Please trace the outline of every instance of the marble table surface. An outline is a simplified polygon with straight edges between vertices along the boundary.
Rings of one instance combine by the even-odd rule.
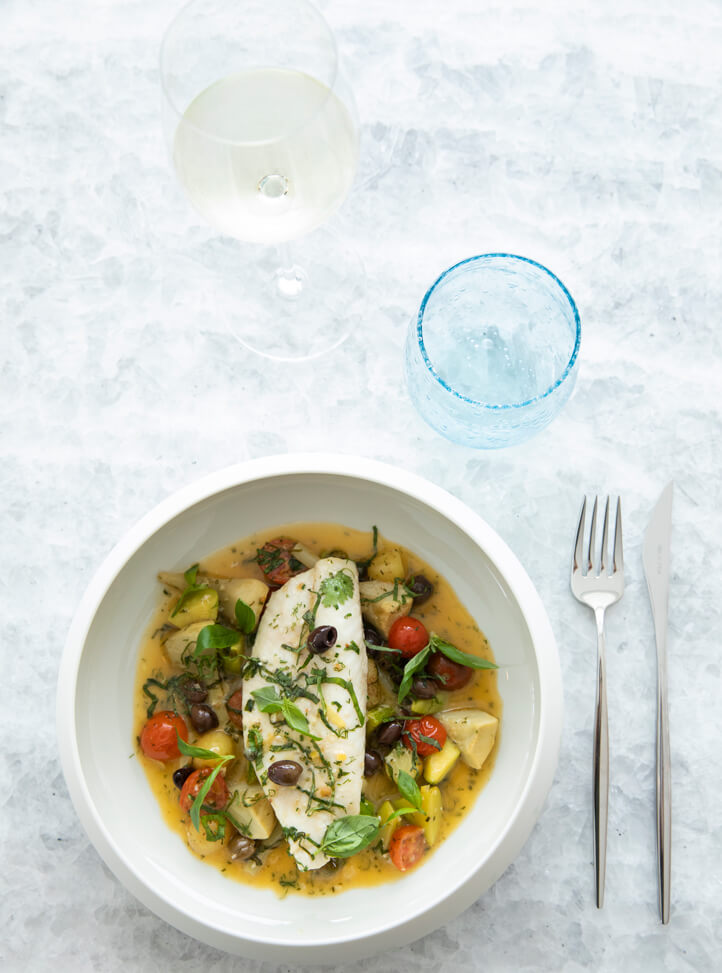
[[[510,544],[539,588],[559,643],[565,690],[563,740],[555,783],[537,826],[519,857],[492,889],[462,916],[408,948],[341,968],[345,972],[718,970],[722,948],[722,777],[720,755],[721,400],[722,8],[718,0],[634,0],[478,3],[472,0],[324,2],[357,96],[364,140],[357,186],[332,223],[361,252],[368,274],[368,309],[363,329],[330,355],[304,367],[270,364],[230,340],[222,320],[233,311],[231,291],[208,283],[216,260],[229,249],[193,213],[169,171],[159,124],[157,46],[173,0],[79,0],[72,4],[6,0],[0,7],[0,306],[2,317],[2,546],[6,580],[3,614],[4,738],[0,761],[0,966],[5,971],[272,971],[267,964],[239,961],[187,938],[143,908],[107,870],[79,826],[59,768],[54,725],[55,677],[71,615],[94,570],[127,528],[170,491],[226,464],[268,454],[334,448],[400,464],[449,489],[485,518]],[[496,249],[539,259],[563,279],[577,300],[583,321],[582,365],[574,397],[555,424],[526,445],[487,454],[451,445],[432,432],[412,411],[401,376],[402,343],[409,318],[435,274],[464,256]],[[595,646],[591,616],[568,593],[568,554],[583,491],[623,494],[628,590],[608,620],[612,770],[606,907],[594,907],[590,768]],[[674,801],[672,922],[662,928],[657,912],[654,829],[655,646],[641,563],[641,538],[656,497],[671,478],[676,482],[669,644]]]

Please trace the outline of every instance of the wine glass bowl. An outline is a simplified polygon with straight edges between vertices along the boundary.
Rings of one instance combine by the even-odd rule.
[[[166,136],[178,180],[197,211],[220,232],[248,242],[277,243],[301,237],[326,221],[347,195],[355,174],[358,158],[358,131],[353,96],[338,70],[338,54],[334,36],[320,13],[304,0],[252,0],[241,4],[223,0],[190,0],[168,27],[160,53]]]

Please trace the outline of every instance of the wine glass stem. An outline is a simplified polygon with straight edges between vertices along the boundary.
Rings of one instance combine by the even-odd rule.
[[[276,244],[277,269],[275,273],[275,286],[280,296],[288,300],[296,300],[307,285],[307,278],[304,269],[294,261],[291,249],[287,241]]]

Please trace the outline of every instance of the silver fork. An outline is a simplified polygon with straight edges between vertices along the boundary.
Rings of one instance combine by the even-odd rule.
[[[587,551],[584,557],[584,542],[587,501],[585,496],[581,510],[573,554],[571,576],[571,588],[575,597],[594,611],[597,627],[598,652],[597,657],[597,681],[594,730],[594,844],[596,879],[596,902],[598,909],[603,906],[605,882],[609,783],[609,752],[606,684],[604,618],[606,609],[621,599],[624,589],[624,578],[621,509],[621,500],[617,501],[611,570],[608,561],[610,500],[606,500],[599,561],[596,556],[596,526],[599,501],[595,497]]]

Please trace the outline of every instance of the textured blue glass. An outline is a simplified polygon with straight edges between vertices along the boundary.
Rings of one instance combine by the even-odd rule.
[[[498,448],[523,442],[547,426],[568,400],[576,380],[581,332],[579,314],[570,293],[557,277],[537,262],[510,254],[482,254],[463,261],[444,272],[426,293],[416,318],[411,323],[407,337],[405,361],[407,383],[412,402],[429,425],[451,441],[475,448]]]

